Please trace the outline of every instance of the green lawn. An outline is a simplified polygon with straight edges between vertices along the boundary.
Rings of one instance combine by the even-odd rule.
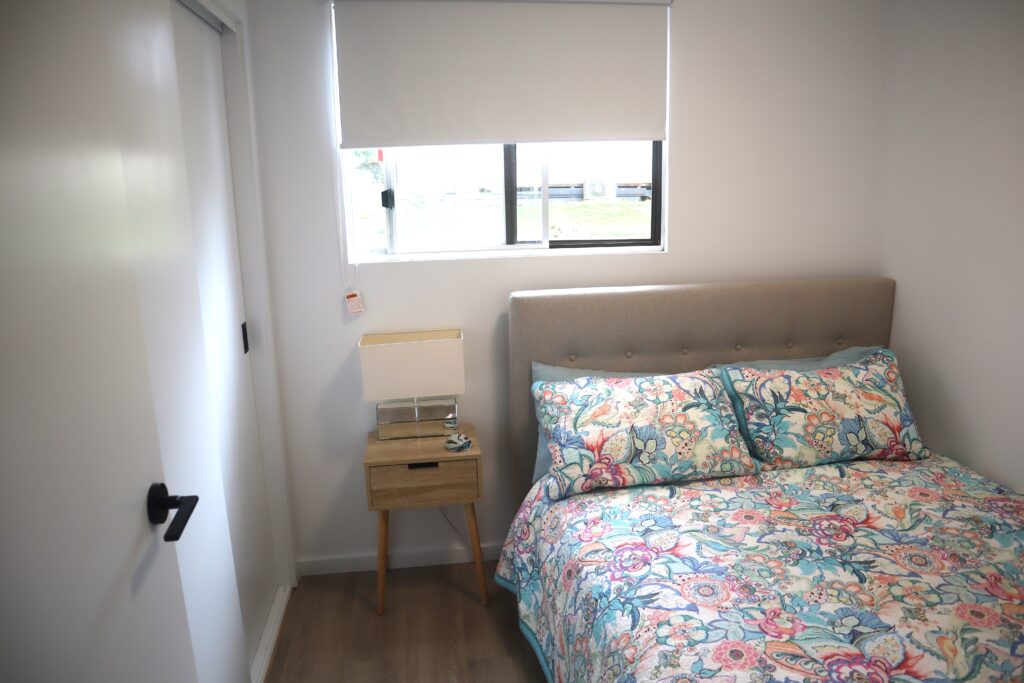
[[[651,221],[651,202],[609,199],[595,199],[579,201],[550,201],[550,239],[589,239],[642,238],[649,237]],[[538,225],[540,221],[540,200],[517,203],[517,219],[523,225]]]
[[[477,201],[461,201],[456,211],[448,202],[419,201],[406,203],[405,208],[406,241],[421,236],[435,248],[457,249],[480,242],[498,244],[503,234],[503,210],[500,197],[486,196]],[[554,240],[581,239],[640,239],[650,237],[651,201],[594,199],[570,201],[551,201],[550,206],[550,238]],[[364,249],[377,251],[386,249],[386,219],[383,210],[364,202],[354,216],[354,225],[358,226]],[[521,239],[540,239],[540,200],[520,200],[517,206],[517,217]]]

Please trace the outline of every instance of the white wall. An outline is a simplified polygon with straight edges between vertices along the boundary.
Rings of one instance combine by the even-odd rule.
[[[1019,359],[1024,330],[1024,122],[1024,3],[1012,1],[900,0],[893,5],[890,41],[890,77],[885,104],[885,144],[880,255],[886,273],[898,279],[893,345],[900,355],[911,400],[926,444],[1024,492],[1024,457],[1018,428],[1024,415],[1018,394],[1024,383],[1024,368]]]
[[[366,508],[362,470],[363,443],[374,422],[372,406],[362,401],[356,344],[363,332],[459,326],[466,334],[467,391],[460,408],[477,426],[485,452],[484,499],[477,509],[486,553],[500,544],[523,493],[502,485],[508,477],[505,314],[509,291],[545,287],[629,284],[878,273],[877,252],[873,242],[879,169],[885,14],[881,2],[785,0],[763,3],[676,0],[672,12],[668,254],[548,257],[370,265],[359,268],[359,283],[369,310],[355,321],[345,317],[331,183],[329,11],[324,1],[249,1],[256,108],[279,366],[300,572],[373,567],[376,521]],[[391,519],[393,566],[468,557],[435,509],[396,512]]]

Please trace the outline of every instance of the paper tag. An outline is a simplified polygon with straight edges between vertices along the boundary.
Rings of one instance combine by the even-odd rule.
[[[353,316],[359,316],[364,310],[364,303],[360,291],[356,290],[345,293],[345,299],[348,313]]]

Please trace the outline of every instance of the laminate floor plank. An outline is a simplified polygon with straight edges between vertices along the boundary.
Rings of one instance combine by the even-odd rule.
[[[376,613],[376,572],[368,572],[304,577],[291,595],[266,681],[290,683],[348,681],[379,683],[482,681],[498,683],[537,683],[545,679],[530,645],[519,631],[515,598],[493,582],[495,562],[484,563],[491,603],[481,605],[473,563],[393,570],[388,572],[386,613],[380,617]]]

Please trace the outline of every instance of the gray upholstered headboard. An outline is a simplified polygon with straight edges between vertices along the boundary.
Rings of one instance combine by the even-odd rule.
[[[662,373],[690,371],[718,363],[770,358],[794,358],[825,355],[848,346],[888,345],[896,282],[886,278],[846,278],[835,279],[526,291],[511,293],[508,319],[509,341],[510,430],[520,489],[526,492],[535,460],[537,427],[530,390],[532,361],[577,368]]]

